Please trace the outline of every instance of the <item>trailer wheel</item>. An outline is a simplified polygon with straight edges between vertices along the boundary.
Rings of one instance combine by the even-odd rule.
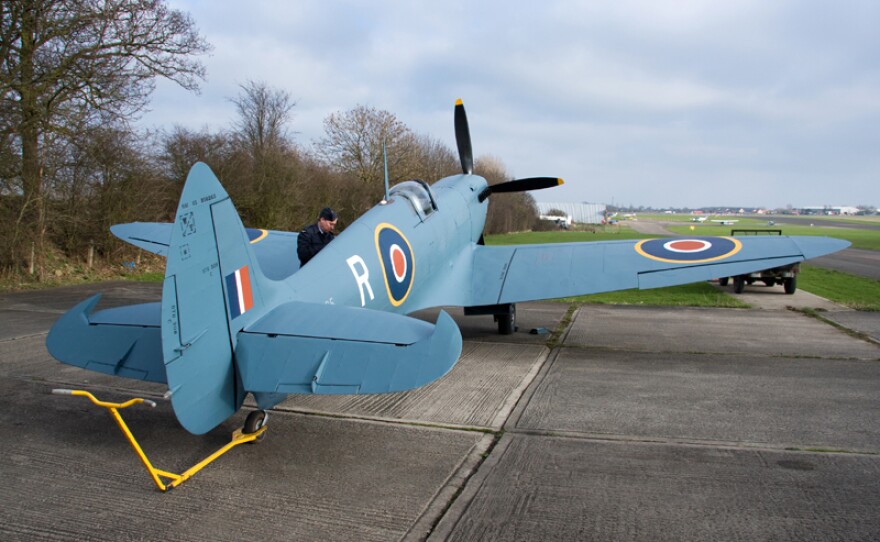
[[[784,288],[785,293],[791,295],[796,292],[797,284],[797,277],[795,276],[785,278],[783,282]]]
[[[771,287],[775,285],[776,283],[775,279],[771,278],[765,278],[761,280],[763,281],[766,286]]]
[[[720,286],[725,287],[728,285],[729,281],[729,277],[723,277],[719,279],[719,284]]]
[[[734,293],[739,294],[743,292],[745,284],[745,278],[742,276],[737,276],[733,278],[733,289]]]

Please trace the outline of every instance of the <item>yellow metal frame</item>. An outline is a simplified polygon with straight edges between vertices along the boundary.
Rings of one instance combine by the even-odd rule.
[[[252,433],[245,434],[241,428],[233,433],[231,442],[221,448],[181,474],[177,474],[155,468],[145,454],[120,414],[118,410],[142,403],[152,407],[156,406],[155,402],[141,398],[133,398],[123,403],[113,403],[98,400],[92,393],[83,390],[53,389],[52,394],[79,396],[86,397],[95,405],[108,409],[123,433],[147,470],[157,487],[164,492],[180,485],[215,460],[236,446],[256,440],[268,429],[264,426]],[[171,480],[167,485],[160,478],[165,478]]]

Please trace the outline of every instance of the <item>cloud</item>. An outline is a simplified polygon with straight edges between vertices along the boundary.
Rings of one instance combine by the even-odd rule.
[[[254,2],[171,0],[171,6],[190,12],[216,51],[206,62],[210,78],[198,97],[161,82],[146,124],[226,127],[235,114],[228,98],[237,94],[239,84],[254,79],[288,91],[297,102],[292,127],[304,145],[320,137],[325,116],[363,104],[391,111],[412,129],[438,138],[454,149],[451,111],[454,98],[466,99],[476,152],[497,155],[516,176],[560,174],[572,180],[554,194],[535,193],[540,200],[562,195],[575,200],[630,202],[636,204],[697,206],[717,203],[738,206],[779,206],[824,200],[840,204],[880,204],[880,130],[880,33],[876,32],[880,4],[871,0],[846,0],[832,4],[809,0],[717,2],[713,0],[586,2],[578,1],[403,4],[381,0],[370,2],[305,0],[294,3],[267,0]]]

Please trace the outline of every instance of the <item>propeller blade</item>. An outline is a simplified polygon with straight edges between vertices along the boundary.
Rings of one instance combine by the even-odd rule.
[[[474,162],[468,123],[462,100],[458,99],[455,106],[454,119],[455,135],[462,169],[464,174],[472,174]]]
[[[518,179],[490,186],[493,193],[514,192],[528,191],[554,187],[565,183],[561,178],[541,177],[533,177],[529,178]]]
[[[514,180],[489,186],[480,193],[479,198],[480,203],[493,193],[503,193],[520,192],[554,187],[565,183],[562,178],[543,177],[533,177]]]

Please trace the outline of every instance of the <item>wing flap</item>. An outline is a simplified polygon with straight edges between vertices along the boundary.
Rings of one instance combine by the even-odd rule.
[[[425,385],[445,375],[454,365],[461,354],[462,340],[457,326],[450,316],[442,311],[435,325],[401,315],[348,307],[291,302],[275,309],[259,321],[239,334],[236,351],[236,358],[245,390],[259,395],[263,393],[360,394],[402,391]]]
[[[705,264],[697,266],[683,266],[670,269],[655,270],[638,273],[638,288],[643,289],[658,288],[695,282],[706,281],[722,277],[729,277],[792,264],[805,260],[800,256],[788,256],[777,258],[767,258],[760,260],[746,261],[734,263],[712,264]]]

